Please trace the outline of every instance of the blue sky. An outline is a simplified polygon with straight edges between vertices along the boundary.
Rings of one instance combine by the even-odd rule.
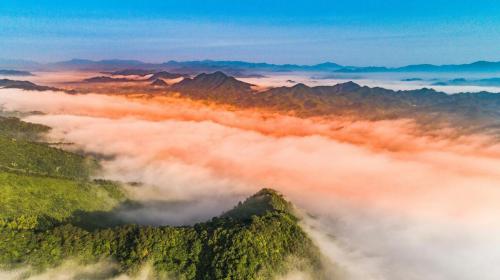
[[[75,58],[103,59],[108,58],[138,59],[146,61],[186,60],[205,59],[261,61],[276,63],[293,63],[308,64],[331,61],[347,65],[385,65],[392,66],[419,63],[463,63],[478,60],[500,60],[500,5],[499,1],[479,0],[473,1],[465,0],[447,1],[437,0],[403,1],[387,0],[273,1],[269,0],[249,1],[191,1],[187,0],[167,1],[104,1],[34,1],[0,0],[0,57],[30,59],[40,61],[54,61]]]

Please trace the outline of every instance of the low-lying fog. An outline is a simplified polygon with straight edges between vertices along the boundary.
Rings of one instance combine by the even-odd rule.
[[[49,138],[74,143],[73,149],[109,156],[103,161],[104,177],[129,182],[141,182],[141,186],[130,187],[133,198],[144,201],[199,201],[186,208],[151,208],[129,214],[129,218],[158,224],[170,222],[177,224],[188,223],[218,214],[230,207],[239,199],[265,187],[272,187],[280,191],[311,217],[304,220],[305,226],[320,246],[324,254],[347,271],[347,279],[429,280],[448,279],[500,279],[500,218],[500,145],[487,137],[480,135],[449,138],[452,128],[437,135],[421,135],[410,120],[371,122],[322,118],[305,119],[253,111],[228,111],[223,108],[164,98],[128,99],[124,97],[96,95],[70,95],[53,92],[31,92],[4,88],[0,93],[0,105],[5,110],[29,112],[40,111],[45,114],[28,116],[24,120],[54,127]]]
[[[316,86],[333,85],[353,81],[363,86],[376,87],[381,87],[394,90],[411,90],[424,88],[430,88],[450,94],[464,92],[477,92],[486,91],[496,93],[500,93],[500,75],[481,73],[376,73],[330,73],[293,72],[289,73],[284,73],[267,76],[263,73],[265,77],[257,78],[238,78],[241,80],[250,83],[267,87],[292,86],[297,83],[303,83],[309,86]],[[499,80],[493,82],[477,85],[478,81],[491,79],[495,78]],[[458,79],[465,79],[458,84],[453,82]]]
[[[478,92],[485,91],[495,93],[500,93],[500,73],[454,73],[438,72],[434,73],[426,72],[402,73],[346,73],[324,72],[281,72],[269,74],[265,72],[259,77],[252,77],[250,78],[238,77],[238,79],[255,85],[257,89],[263,89],[271,87],[292,86],[298,83],[303,83],[309,86],[316,86],[333,85],[353,81],[363,86],[376,87],[381,87],[394,90],[411,90],[424,88],[430,88],[450,94],[464,92]],[[33,82],[48,85],[72,88],[74,82],[79,82],[85,79],[97,76],[106,76],[107,74],[101,72],[85,71],[68,71],[64,72],[34,72],[35,76],[24,77],[0,75],[0,79],[5,78],[19,80],[29,80]],[[138,76],[113,76],[113,78],[123,78],[141,80],[146,80],[149,76],[142,77]],[[177,80],[168,83],[181,81]]]

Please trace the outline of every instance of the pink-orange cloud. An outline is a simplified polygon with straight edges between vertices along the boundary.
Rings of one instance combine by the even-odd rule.
[[[422,132],[409,120],[371,122],[356,120],[325,118],[304,119],[257,111],[241,111],[182,100],[162,98],[137,98],[96,95],[67,95],[59,93],[35,93],[12,90],[8,92],[1,90],[0,103],[8,110],[41,111],[46,115],[34,115],[25,119],[54,127],[50,137],[74,143],[74,149],[114,156],[111,160],[104,161],[105,176],[115,179],[144,182],[146,186],[135,190],[135,195],[142,199],[163,197],[167,199],[212,198],[230,194],[247,195],[264,186],[279,189],[307,212],[318,215],[321,229],[334,233],[343,245],[364,256],[378,255],[375,260],[370,259],[370,275],[379,275],[371,279],[476,279],[478,271],[489,269],[493,278],[500,275],[500,271],[491,265],[500,255],[495,248],[499,245],[500,221],[500,148],[495,141],[484,135],[457,136],[453,130],[429,135]],[[212,208],[213,214],[222,209]]]

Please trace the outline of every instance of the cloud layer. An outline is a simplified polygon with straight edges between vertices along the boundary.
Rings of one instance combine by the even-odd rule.
[[[218,214],[239,199],[263,187],[272,187],[282,192],[301,208],[315,217],[304,220],[308,229],[325,254],[346,270],[347,277],[356,279],[498,279],[500,272],[495,262],[500,258],[500,222],[497,218],[500,214],[500,146],[485,136],[457,136],[452,130],[429,134],[423,133],[409,120],[370,122],[341,119],[305,119],[253,111],[243,111],[165,98],[131,98],[97,95],[69,95],[58,93],[37,93],[14,90],[0,90],[0,103],[6,110],[41,111],[45,115],[32,115],[25,120],[52,126],[51,138],[73,143],[73,149],[109,156],[103,162],[105,177],[130,182],[142,182],[143,186],[130,189],[136,199],[149,200],[205,201],[191,213],[181,213],[175,218],[159,221],[179,223],[196,220]],[[151,212],[137,214],[152,217],[159,214]]]

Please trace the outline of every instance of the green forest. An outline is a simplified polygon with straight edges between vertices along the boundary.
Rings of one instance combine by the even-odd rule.
[[[128,224],[113,217],[113,210],[133,203],[119,183],[93,178],[100,166],[95,159],[59,149],[44,141],[40,135],[51,129],[47,127],[24,122],[16,118],[0,117],[0,269],[13,269],[27,266],[32,268],[25,276],[61,265],[65,260],[74,259],[83,264],[92,264],[109,258],[118,264],[113,275],[125,274],[134,275],[145,265],[150,265],[154,270],[155,278],[163,279],[270,279],[291,269],[307,270],[317,279],[321,279],[321,257],[318,249],[302,229],[291,203],[287,202],[282,195],[272,189],[263,189],[220,216],[192,226],[143,226]]]

